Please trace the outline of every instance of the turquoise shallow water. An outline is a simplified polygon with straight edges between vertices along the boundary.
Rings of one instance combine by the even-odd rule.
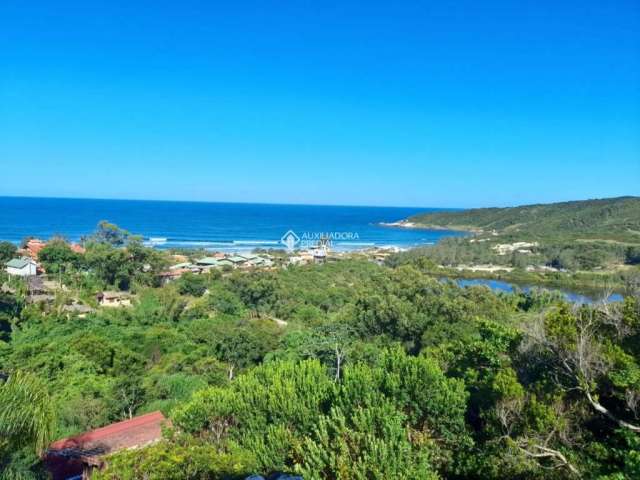
[[[202,248],[224,251],[244,251],[256,248],[282,248],[280,240],[290,229],[302,240],[316,238],[320,233],[333,237],[332,247],[336,250],[352,250],[375,246],[396,246],[402,248],[434,243],[446,236],[462,235],[458,232],[422,230],[382,227],[378,223],[397,221],[419,212],[439,210],[423,208],[327,206],[147,201],[0,197],[0,240],[8,240],[16,243],[28,235],[46,239],[54,235],[62,235],[74,242],[93,231],[100,220],[108,220],[132,232],[143,236],[146,242],[159,248]]]

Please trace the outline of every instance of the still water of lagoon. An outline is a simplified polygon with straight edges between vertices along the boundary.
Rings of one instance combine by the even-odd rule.
[[[623,296],[618,293],[612,293],[606,299],[594,293],[579,292],[565,289],[558,289],[529,285],[518,285],[499,280],[478,278],[476,279],[455,279],[455,283],[461,287],[476,286],[485,286],[494,291],[501,292],[505,292],[509,293],[518,290],[525,292],[535,289],[544,289],[552,291],[558,291],[564,296],[567,301],[578,304],[589,304],[601,302],[604,300],[607,302],[623,301]]]

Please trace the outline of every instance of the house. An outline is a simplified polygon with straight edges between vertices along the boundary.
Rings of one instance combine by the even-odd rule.
[[[227,257],[226,261],[227,260],[233,264],[235,266],[239,266],[246,262],[248,260],[244,257],[239,255],[232,255],[234,256]]]
[[[53,480],[66,480],[75,478],[84,480],[90,478],[92,471],[105,467],[105,457],[111,454],[128,449],[142,448],[158,441],[162,438],[162,427],[171,425],[159,410],[151,413],[113,424],[57,441],[51,444],[45,455],[44,462]]]
[[[288,259],[288,263],[291,265],[302,265],[307,263],[307,259],[306,258],[299,255],[293,255],[295,256],[290,256]]]
[[[247,265],[251,267],[260,267],[264,268],[273,266],[273,262],[272,260],[268,258],[264,258],[259,256],[256,256],[252,258],[247,260],[246,265]]]
[[[26,254],[35,260],[37,260],[39,252],[47,245],[46,242],[38,239],[29,239],[26,244],[24,250]]]
[[[83,254],[86,253],[86,249],[82,246],[80,244],[72,243],[69,246],[72,251],[79,254]]]
[[[131,297],[128,293],[124,292],[104,291],[97,294],[96,298],[100,306],[112,307],[131,306]]]
[[[27,257],[22,257],[20,258],[15,258],[6,263],[6,270],[9,275],[12,275],[26,277],[35,276],[37,272],[37,265],[35,261],[31,258]]]
[[[246,265],[248,266],[255,267],[262,266],[266,261],[266,260],[260,257],[257,256],[246,260]]]
[[[186,273],[191,272],[191,269],[187,268],[182,268],[174,269],[170,268],[170,269],[159,274],[160,281],[163,286],[175,280],[179,279],[182,275]]]
[[[313,262],[317,264],[321,264],[325,263],[327,255],[327,253],[325,249],[321,248],[317,248],[312,250],[310,252],[313,257]]]
[[[224,258],[225,259],[218,260],[216,266],[219,267],[233,267],[236,265],[228,259]]]
[[[376,251],[371,256],[371,260],[377,264],[380,265],[384,265],[385,262],[390,255],[390,253],[388,252]]]
[[[205,257],[200,259],[196,260],[195,265],[196,265],[200,267],[204,267],[204,268],[217,266],[218,260],[217,258],[211,257]]]
[[[190,269],[194,266],[189,262],[182,262],[177,264],[176,264],[169,267],[169,270],[177,270],[186,269]]]
[[[264,256],[257,255],[252,253],[244,254],[238,256],[245,258],[245,262],[240,265],[243,267],[249,268],[260,267],[270,267],[274,264],[271,259]]]
[[[69,305],[64,305],[62,308],[63,311],[70,314],[76,314],[80,318],[85,318],[87,314],[94,312],[95,310],[89,306],[77,303],[74,303]]]

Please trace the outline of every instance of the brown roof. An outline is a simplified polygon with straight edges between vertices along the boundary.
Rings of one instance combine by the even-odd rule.
[[[161,439],[162,433],[160,428],[164,425],[170,426],[170,423],[159,410],[151,413],[96,429],[71,437],[59,440],[51,444],[47,453],[48,458],[63,457],[69,459],[78,459],[90,465],[100,465],[102,456],[122,450],[143,446]]]
[[[187,268],[179,268],[177,269],[164,271],[159,273],[160,278],[161,277],[179,277],[185,273],[187,273],[191,272],[191,269]]]

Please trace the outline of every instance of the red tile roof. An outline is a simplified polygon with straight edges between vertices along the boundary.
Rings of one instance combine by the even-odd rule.
[[[86,251],[84,247],[78,244],[72,243],[70,246],[71,250],[75,252],[75,253],[84,254]]]
[[[54,457],[59,456],[80,459],[85,463],[92,465],[99,465],[102,456],[125,449],[140,447],[159,440],[162,435],[161,429],[162,425],[171,425],[161,412],[157,411],[128,420],[116,423],[64,439],[59,440],[50,445],[48,452],[48,457]]]
[[[29,256],[35,259],[37,259],[39,252],[46,246],[46,242],[38,239],[30,239],[27,243],[25,249]]]

